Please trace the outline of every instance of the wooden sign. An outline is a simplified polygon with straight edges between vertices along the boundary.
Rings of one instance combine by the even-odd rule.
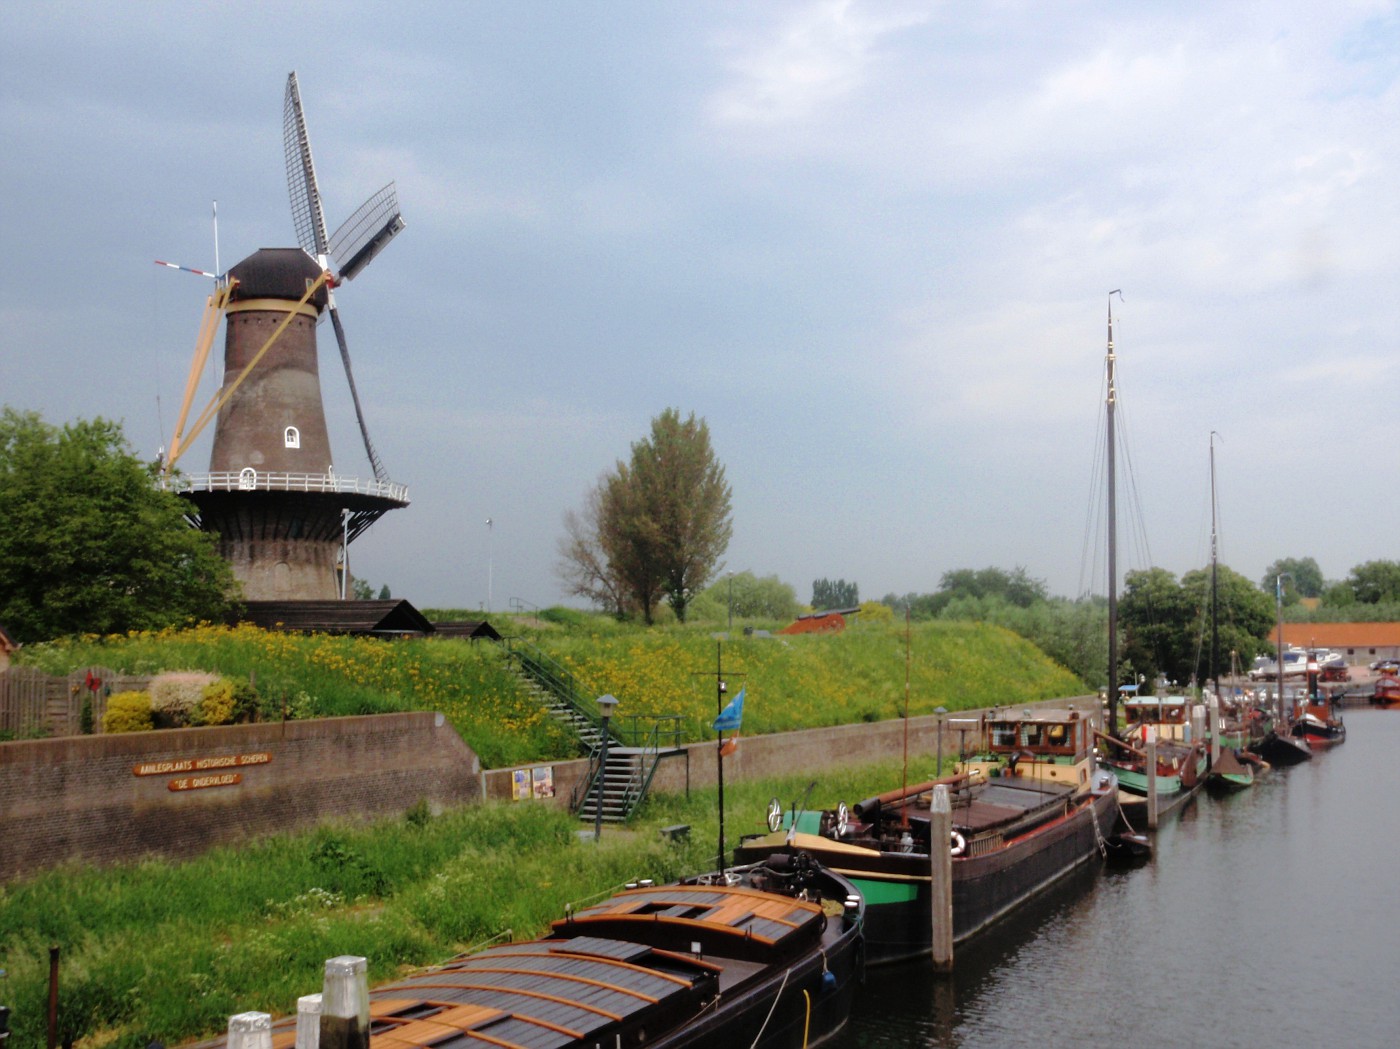
[[[271,763],[272,755],[266,751],[251,753],[137,763],[133,768],[133,774],[137,776],[168,775],[177,773],[198,772]]]
[[[174,792],[236,785],[242,782],[242,773],[222,773],[211,775],[174,778],[168,782],[168,790]]]

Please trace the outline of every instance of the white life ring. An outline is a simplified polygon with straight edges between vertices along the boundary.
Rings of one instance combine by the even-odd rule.
[[[844,801],[839,803],[836,812],[836,832],[838,837],[844,837],[849,829],[849,810],[847,805]]]
[[[959,857],[964,855],[967,846],[964,836],[955,829],[951,831],[951,845],[950,852],[953,857]]]
[[[781,827],[783,812],[782,804],[778,798],[774,797],[769,802],[766,812],[766,824],[771,832],[775,832]]]

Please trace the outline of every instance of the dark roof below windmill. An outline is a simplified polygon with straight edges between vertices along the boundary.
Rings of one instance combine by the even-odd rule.
[[[237,621],[251,623],[264,629],[291,632],[366,635],[382,637],[407,636],[422,636],[434,633],[434,625],[405,599],[383,600],[312,600],[246,601]]]
[[[435,637],[446,638],[488,639],[495,641],[501,640],[501,634],[486,620],[476,621],[466,620],[464,621],[439,621],[433,623]]]

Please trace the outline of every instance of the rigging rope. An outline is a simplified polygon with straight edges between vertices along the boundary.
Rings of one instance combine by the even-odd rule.
[[[790,968],[785,970],[783,980],[773,1000],[768,1013],[753,1042],[750,1049],[755,1049],[761,1040],[764,1032],[777,1006],[792,970]]]

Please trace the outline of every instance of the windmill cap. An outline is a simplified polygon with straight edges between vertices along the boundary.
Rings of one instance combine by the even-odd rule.
[[[263,248],[229,268],[229,275],[237,281],[231,297],[233,301],[264,298],[299,301],[305,293],[309,281],[314,281],[322,272],[315,260],[300,248]],[[329,293],[324,284],[309,301],[319,313],[328,305]]]

